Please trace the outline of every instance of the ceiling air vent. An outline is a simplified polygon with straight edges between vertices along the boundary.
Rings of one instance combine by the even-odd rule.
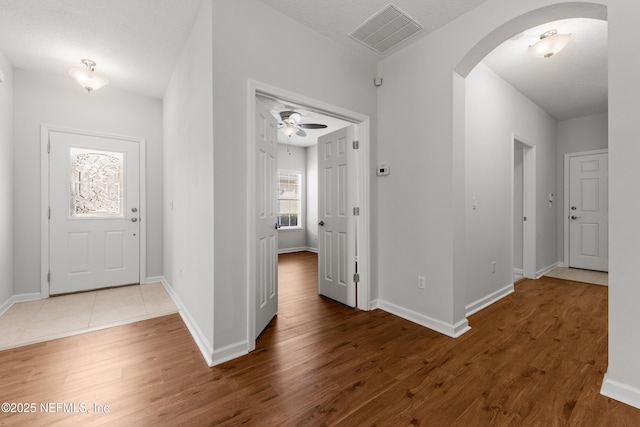
[[[423,27],[410,17],[400,10],[394,4],[390,4],[377,13],[366,21],[359,27],[349,34],[350,37],[379,53],[383,54],[388,50],[404,41],[422,29]]]

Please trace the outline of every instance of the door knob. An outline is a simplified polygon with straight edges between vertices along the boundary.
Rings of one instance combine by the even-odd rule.
[[[275,229],[277,230],[282,227],[276,222],[275,225]]]
[[[582,217],[578,216],[572,215],[571,218],[572,220],[576,220],[577,219]]]
[[[324,221],[320,221],[318,224],[321,226],[324,226],[325,224],[325,222]]]
[[[571,210],[577,210],[577,207],[575,206],[571,206]]]
[[[134,217],[132,218],[131,219],[132,222],[137,222],[138,220],[138,218],[136,217]]]

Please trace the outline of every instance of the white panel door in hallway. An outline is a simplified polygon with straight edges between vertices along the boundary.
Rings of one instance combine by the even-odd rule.
[[[318,214],[319,226],[318,230],[319,274],[319,293],[354,308],[356,301],[356,286],[353,279],[355,268],[355,231],[350,228],[350,223],[352,204],[350,200],[354,190],[353,161],[354,157],[352,144],[354,132],[352,125],[318,138]]]
[[[579,268],[602,271],[608,271],[608,162],[606,153],[570,157],[569,165],[569,266]]]
[[[61,294],[136,283],[140,281],[140,144],[131,140],[59,131],[49,131],[49,205],[50,209],[49,238],[50,294]]]
[[[257,284],[256,291],[256,338],[266,327],[276,314],[278,309],[278,291],[277,276],[278,222],[276,205],[277,185],[277,154],[278,150],[277,137],[277,122],[268,109],[261,103],[256,101],[255,119],[256,118],[255,134],[257,148],[256,159],[256,234],[257,240],[256,244],[257,258],[255,275]]]

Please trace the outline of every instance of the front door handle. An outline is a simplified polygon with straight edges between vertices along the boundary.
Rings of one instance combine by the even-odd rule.
[[[320,221],[318,224],[321,226],[324,226],[325,224],[325,222],[324,221]]]
[[[582,217],[578,216],[573,215],[572,214],[571,219],[574,220],[581,218]]]
[[[276,221],[275,225],[275,229],[277,230],[281,228],[281,227]]]
[[[132,222],[137,222],[138,220],[138,218],[136,217],[134,217],[129,220]]]

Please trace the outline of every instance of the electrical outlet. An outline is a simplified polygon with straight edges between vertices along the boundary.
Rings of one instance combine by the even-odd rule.
[[[418,282],[417,284],[418,288],[423,290],[426,289],[426,280],[424,276],[418,276]]]

